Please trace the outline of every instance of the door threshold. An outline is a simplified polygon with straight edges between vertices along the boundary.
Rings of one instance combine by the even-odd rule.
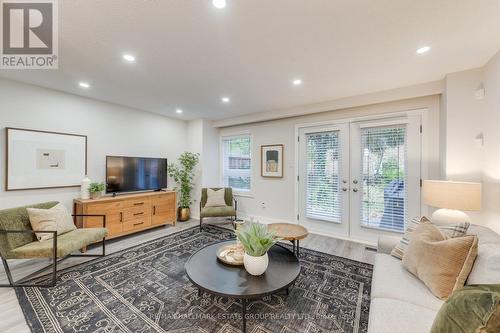
[[[346,236],[342,236],[330,233],[318,231],[311,229],[309,229],[309,233],[338,239],[343,240],[349,241],[365,245],[368,247],[377,249],[377,244],[376,242],[372,242],[360,239],[353,238]],[[307,229],[307,225],[301,225],[305,226]]]

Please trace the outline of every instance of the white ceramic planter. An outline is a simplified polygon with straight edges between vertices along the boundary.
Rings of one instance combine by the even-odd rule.
[[[252,275],[257,276],[262,275],[266,270],[268,266],[269,260],[267,252],[265,255],[258,257],[251,256],[246,253],[244,255],[244,266],[247,272]]]

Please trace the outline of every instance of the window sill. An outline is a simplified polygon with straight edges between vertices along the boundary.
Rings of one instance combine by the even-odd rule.
[[[362,228],[374,230],[378,231],[387,232],[395,234],[402,235],[406,232],[405,231],[401,231],[387,228],[378,227],[366,225],[361,225]]]
[[[253,198],[254,198],[253,194],[248,192],[249,193],[243,192],[233,192],[233,195],[236,197]]]

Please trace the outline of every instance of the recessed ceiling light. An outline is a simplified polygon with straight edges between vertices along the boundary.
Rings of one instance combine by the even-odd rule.
[[[183,110],[181,109],[176,109],[176,113],[178,114],[182,114],[183,112]]]
[[[212,2],[213,6],[219,9],[222,9],[226,7],[226,0],[213,0]]]
[[[123,57],[123,59],[129,62],[135,62],[135,60],[136,60],[134,56],[130,54],[124,54]]]
[[[429,46],[424,46],[422,47],[417,49],[416,52],[418,54],[423,54],[428,52],[429,50],[430,52],[431,47]]]
[[[229,103],[230,102],[230,98],[228,97],[222,97],[221,100],[223,103]]]
[[[302,84],[303,83],[301,79],[295,79],[292,81],[293,85],[296,85],[297,86]]]
[[[85,88],[86,89],[90,88],[90,84],[86,82],[79,82],[79,86],[82,88]]]

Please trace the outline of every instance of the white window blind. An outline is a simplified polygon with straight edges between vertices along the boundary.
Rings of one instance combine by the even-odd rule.
[[[339,174],[341,159],[339,137],[339,131],[329,131],[325,132],[311,133],[306,134],[307,168],[307,191],[306,213],[308,218],[341,223],[341,206],[340,183]]]
[[[251,139],[250,135],[240,135],[242,136],[226,137],[222,137],[222,166],[223,186],[230,187],[237,191],[251,191]]]
[[[362,225],[369,227],[400,232],[404,231],[407,202],[406,149],[406,125],[399,125],[361,128],[362,169],[361,192]]]

